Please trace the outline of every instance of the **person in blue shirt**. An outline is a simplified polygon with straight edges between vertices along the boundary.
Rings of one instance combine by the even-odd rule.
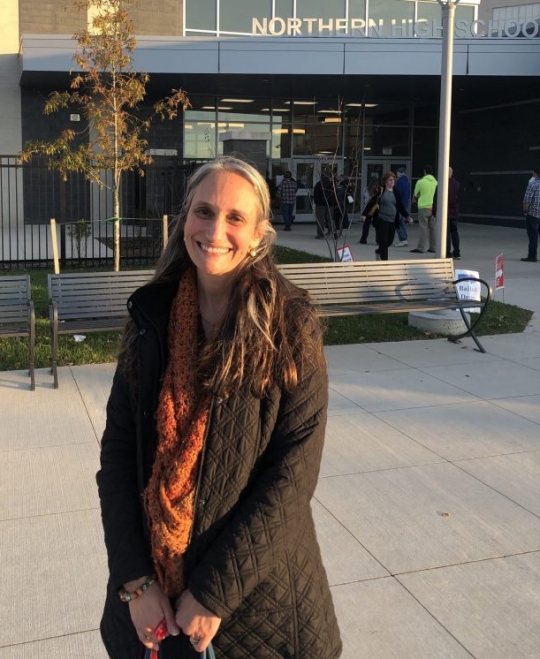
[[[534,169],[532,177],[527,187],[523,201],[523,210],[526,220],[526,225],[529,242],[528,247],[528,253],[527,257],[522,258],[521,261],[528,262],[537,262],[537,254],[538,238],[540,231],[540,169]]]

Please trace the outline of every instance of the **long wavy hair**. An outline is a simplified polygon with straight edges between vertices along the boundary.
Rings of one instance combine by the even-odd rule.
[[[224,171],[240,175],[252,185],[260,206],[258,225],[263,235],[257,248],[240,264],[225,316],[214,338],[206,344],[200,356],[202,388],[225,396],[243,386],[250,386],[254,394],[263,397],[275,383],[291,392],[295,388],[307,366],[323,367],[322,332],[320,322],[306,292],[290,283],[277,270],[271,255],[276,233],[270,222],[270,196],[266,181],[253,166],[235,157],[223,156],[202,166],[190,178],[179,214],[175,219],[168,243],[157,264],[151,285],[178,280],[187,269],[194,266],[185,247],[184,227],[196,188],[210,173]],[[131,327],[125,333],[121,353],[131,353],[136,334]]]

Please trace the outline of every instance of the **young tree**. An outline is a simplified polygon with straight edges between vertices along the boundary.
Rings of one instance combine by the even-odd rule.
[[[111,189],[113,201],[114,241],[114,271],[120,270],[120,249],[121,193],[122,172],[137,171],[140,175],[144,174],[143,166],[150,164],[153,160],[147,153],[148,142],[145,138],[155,117],[171,119],[176,118],[179,108],[189,108],[189,98],[182,89],[172,89],[171,95],[154,104],[150,113],[141,113],[140,106],[146,96],[146,86],[150,78],[148,74],[133,71],[133,55],[136,44],[128,9],[136,0],[75,0],[78,11],[90,12],[89,26],[74,35],[77,45],[74,61],[78,69],[73,75],[70,91],[56,91],[50,94],[45,104],[44,113],[48,114],[75,105],[86,118],[88,135],[83,144],[75,145],[76,130],[66,129],[52,142],[36,141],[26,144],[21,156],[22,160],[29,160],[34,153],[48,156],[50,168],[58,170],[64,182],[69,172],[81,172],[91,182]],[[104,174],[111,171],[110,184],[105,181]]]

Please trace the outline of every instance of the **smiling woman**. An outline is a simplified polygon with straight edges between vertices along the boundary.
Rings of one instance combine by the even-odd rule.
[[[162,659],[195,658],[212,643],[223,657],[313,656],[334,659],[341,653],[341,643],[329,588],[317,545],[310,503],[316,485],[324,439],[328,397],[327,376],[319,320],[305,293],[286,280],[278,271],[270,255],[275,233],[270,223],[270,202],[267,182],[250,164],[227,156],[200,167],[190,180],[182,208],[152,281],[129,298],[130,315],[108,406],[98,482],[110,573],[101,631],[110,658],[129,659],[140,654],[140,645],[160,650]]]
[[[248,255],[255,255],[269,220],[260,220],[261,205],[250,183],[243,177],[233,172],[217,171],[206,177],[196,188],[184,227],[184,239],[189,256],[198,269],[199,286],[205,289],[218,287],[221,299],[229,297],[227,289],[232,285],[235,270]],[[201,305],[208,307],[207,312],[214,306],[206,300],[201,300]],[[219,284],[213,278],[220,277]]]

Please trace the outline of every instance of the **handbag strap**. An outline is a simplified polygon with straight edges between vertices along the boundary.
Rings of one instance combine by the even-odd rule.
[[[215,659],[215,652],[212,643],[210,643],[208,647],[204,651],[200,653],[200,659]]]
[[[216,659],[214,648],[211,642],[208,647],[203,652],[199,653],[200,659]],[[145,652],[144,659],[159,659],[160,654],[157,650],[147,648]]]

